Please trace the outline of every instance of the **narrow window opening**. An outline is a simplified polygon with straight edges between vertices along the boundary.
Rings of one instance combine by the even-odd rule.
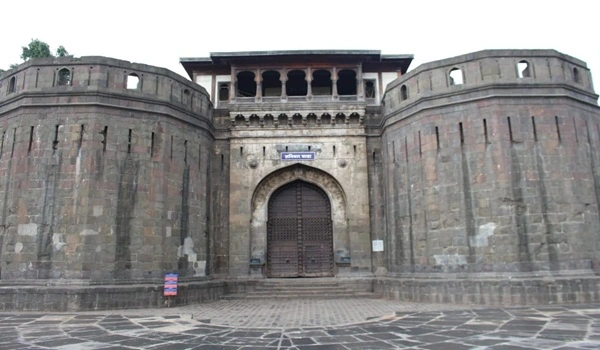
[[[13,157],[16,143],[16,129],[17,128],[13,129],[13,139],[11,151],[11,158]],[[57,128],[58,130],[58,125]]]
[[[286,83],[286,92],[288,96],[306,96],[308,91],[306,77],[306,73],[301,70],[293,70],[287,73],[288,79]]]
[[[15,92],[16,84],[16,77],[13,77],[9,80],[8,93],[13,93]]]
[[[29,144],[28,149],[28,153],[30,153],[32,149],[33,140],[34,130],[34,126],[31,126],[30,131]]]
[[[313,72],[313,79],[311,83],[311,87],[313,95],[332,95],[332,86],[331,73],[326,70],[317,70]]]
[[[575,118],[572,118],[572,120],[574,128],[574,132],[576,140],[576,143],[579,143],[578,135],[578,131],[577,126],[575,120]]]
[[[488,132],[487,123],[486,119],[483,119],[484,136],[484,140],[486,145],[489,144]]]
[[[449,74],[449,78],[450,86],[457,85],[462,85],[464,80],[463,77],[462,70],[458,68],[454,68],[450,70]]]
[[[84,124],[80,125],[80,132],[78,145],[78,149],[79,151],[82,147],[84,134]]]
[[[187,140],[184,140],[184,163],[187,164]]]
[[[58,149],[58,145],[59,141],[58,138],[60,125],[56,125],[55,128],[55,133],[53,143],[53,149],[54,151]]]
[[[132,73],[127,76],[126,87],[128,89],[138,89],[139,85],[140,79],[138,75],[134,73]]]
[[[229,99],[230,84],[228,83],[220,83],[219,86],[219,101],[224,102],[224,101],[228,101]]]
[[[562,142],[560,128],[559,124],[559,120],[558,116],[555,116],[555,121],[557,134],[559,143],[561,143]]]
[[[248,71],[244,71],[237,74],[237,97],[255,97],[257,88],[255,78],[255,73]]]
[[[221,173],[224,169],[224,156],[225,155],[221,154],[221,165],[220,167]]]
[[[464,135],[463,126],[462,122],[459,122],[459,126],[460,142],[461,146],[465,145],[464,144]]]
[[[372,158],[374,162],[376,159],[376,153],[374,150],[372,153]]]
[[[243,154],[243,147],[240,147],[240,156],[244,155]]]
[[[3,131],[2,136],[0,142],[0,160],[2,156],[3,155],[3,151],[4,143],[6,135],[6,131]]]
[[[527,78],[531,76],[530,70],[530,66],[528,62],[524,60],[521,60],[517,65],[518,78]]]
[[[182,101],[181,101],[184,105],[188,105],[190,103],[191,99],[191,94],[189,90],[188,89],[184,89],[181,97],[182,99]]]
[[[68,68],[63,68],[58,71],[58,85],[61,86],[70,86],[71,84],[71,72]]]
[[[537,129],[536,125],[535,118],[536,117],[532,116],[532,124],[534,140],[536,143],[538,140]]]
[[[355,156],[356,154],[357,149],[356,145],[353,145],[353,150]]]
[[[173,148],[174,138],[172,134],[170,138],[171,139],[170,146],[170,159],[173,159]]]
[[[440,145],[439,130],[437,126],[435,127],[436,141],[438,151],[440,149]]]
[[[392,141],[392,163],[395,163],[396,158],[395,149],[395,143],[396,142]]]
[[[308,151],[311,151],[311,146],[308,146]]]
[[[262,152],[264,158],[266,155],[266,147],[264,146],[262,148]]]
[[[127,153],[131,153],[132,137],[132,129],[129,129],[128,136],[128,148]]]
[[[150,151],[151,159],[154,155],[154,150],[155,138],[155,134],[153,131],[151,134],[151,140]]]
[[[35,87],[36,88],[38,87],[39,73],[40,69],[38,68],[36,71]]]
[[[356,92],[357,87],[356,72],[348,69],[340,70],[338,74],[337,89],[339,96],[350,95],[357,95],[357,90]]]
[[[575,83],[580,83],[580,76],[579,71],[575,66],[573,69],[573,78]]]
[[[288,146],[285,147],[286,152],[288,152]]]
[[[421,135],[421,131],[419,131],[418,134],[419,150],[419,155],[421,159],[422,157],[422,148]]]
[[[401,90],[400,88],[401,97],[401,101],[407,100],[408,98],[408,90],[406,86],[407,85],[402,85]]]
[[[202,146],[200,143],[199,147],[198,160],[198,165],[199,169],[201,168],[202,150]]]
[[[509,138],[512,143],[513,141],[513,137],[511,121],[510,117],[507,117],[508,126],[509,134]]]
[[[90,86],[91,82],[91,75],[93,67],[90,67],[90,69],[88,71],[87,85]]]
[[[103,136],[102,145],[103,143],[103,152],[106,152],[107,146],[108,128],[108,126],[105,126],[103,132],[101,133]]]
[[[333,155],[335,158],[336,154],[336,147],[334,144],[333,149]]]
[[[375,80],[365,80],[364,84],[366,85],[364,86],[365,92],[365,98],[373,99],[376,98]]]

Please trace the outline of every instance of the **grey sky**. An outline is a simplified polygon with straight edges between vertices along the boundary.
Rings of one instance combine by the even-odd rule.
[[[2,4],[3,21],[1,38],[0,67],[6,69],[12,63],[20,63],[21,46],[26,46],[33,37],[49,43],[54,51],[60,44],[77,56],[101,55],[168,68],[185,76],[185,72],[179,64],[179,57],[207,56],[211,51],[229,51],[315,49],[375,49],[387,54],[415,54],[411,69],[422,63],[485,49],[552,48],[586,61],[594,76],[595,86],[600,90],[600,51],[597,43],[600,2],[595,0],[581,1],[512,1],[401,1],[395,0],[341,1],[311,0],[295,1],[237,0],[193,1],[83,1],[47,1],[34,0],[26,2],[10,1]]]

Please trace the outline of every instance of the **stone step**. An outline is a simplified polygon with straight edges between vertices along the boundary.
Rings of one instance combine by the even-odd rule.
[[[375,293],[361,292],[352,292],[350,293],[332,293],[308,294],[301,293],[299,294],[261,294],[251,293],[243,294],[239,293],[233,294],[228,294],[221,297],[221,300],[251,299],[278,299],[276,300],[285,299],[319,299],[360,298],[377,299],[381,297]]]

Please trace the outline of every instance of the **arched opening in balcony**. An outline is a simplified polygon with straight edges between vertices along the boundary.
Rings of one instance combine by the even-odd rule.
[[[253,72],[247,71],[243,71],[237,74],[237,97],[255,97],[257,88],[256,86],[255,75]]]
[[[262,73],[262,97],[277,97],[281,96],[282,88],[282,84],[280,78],[280,73],[276,71],[270,70],[271,71],[266,71]]]
[[[307,96],[307,88],[306,73],[301,70],[293,70],[287,73],[288,79],[286,86],[286,91],[288,96]]]
[[[332,95],[332,86],[331,73],[326,70],[317,70],[313,72],[313,79],[311,85],[313,95]]]
[[[348,69],[340,70],[338,74],[337,91],[340,96],[355,95],[357,94],[357,89],[356,72]]]

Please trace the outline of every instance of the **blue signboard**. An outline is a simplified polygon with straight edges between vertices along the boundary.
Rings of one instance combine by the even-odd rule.
[[[281,152],[281,160],[289,161],[306,160],[314,160],[316,159],[315,152]]]

